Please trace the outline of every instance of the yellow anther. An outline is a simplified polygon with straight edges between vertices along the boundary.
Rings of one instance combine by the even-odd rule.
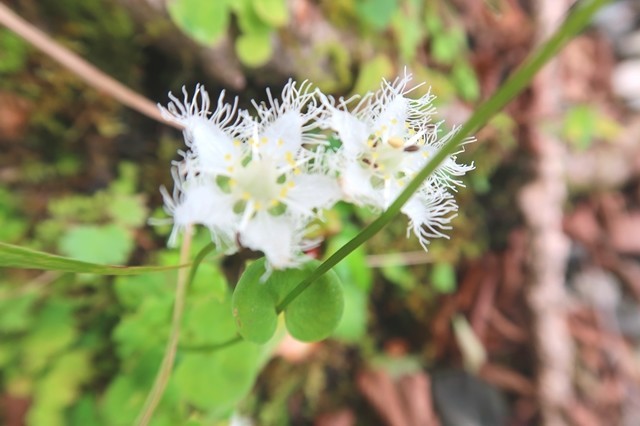
[[[280,198],[285,198],[287,196],[288,192],[288,188],[284,187],[282,188],[281,189],[279,195]]]
[[[390,137],[388,140],[388,144],[394,148],[400,148],[404,146],[404,141],[402,138],[395,136],[394,137]]]
[[[260,140],[262,144],[267,144],[268,142],[268,138],[266,137],[262,137]]]
[[[368,139],[367,143],[368,147],[373,148],[375,144],[375,141],[372,139]]]
[[[293,154],[289,151],[288,150],[285,154],[285,159],[289,165],[294,165],[295,163],[293,156]]]
[[[249,192],[243,192],[242,196],[241,197],[242,199],[246,201],[250,200],[251,196]]]
[[[289,181],[288,180],[287,185],[289,188],[293,188],[295,187],[295,183],[293,181]]]
[[[282,146],[284,145],[284,140],[280,138],[277,141],[277,146],[281,147]]]
[[[232,156],[231,154],[227,153],[226,155],[225,153],[224,159],[227,161],[231,161],[233,157]]]
[[[262,205],[261,202],[257,201],[254,204],[254,209],[256,210],[260,210],[262,209]]]
[[[399,121],[395,118],[392,118],[394,119],[390,119],[392,120],[390,121],[392,125],[396,125],[398,122]]]
[[[233,145],[236,146],[236,147],[241,145],[241,141],[236,139],[236,140],[233,141]]]
[[[228,173],[232,173],[234,169],[234,167],[232,166],[228,166],[226,170],[227,170]]]

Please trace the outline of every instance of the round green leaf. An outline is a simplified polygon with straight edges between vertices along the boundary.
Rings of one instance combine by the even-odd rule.
[[[174,0],[168,3],[168,11],[170,16],[177,26],[192,38],[197,41],[207,45],[211,45],[218,41],[225,33],[228,25],[229,17],[229,6],[227,1],[219,0]]]
[[[261,32],[257,33],[249,33],[240,35],[236,41],[235,47],[238,57],[243,64],[250,67],[258,67],[265,64],[268,61],[272,54],[271,36],[270,32]]]
[[[277,326],[277,315],[275,307],[277,302],[274,298],[274,293],[268,284],[260,281],[265,272],[265,259],[260,259],[249,266],[242,275],[234,291],[232,300],[233,314],[239,334],[246,340],[261,344],[266,343],[275,333]]]
[[[252,5],[256,13],[260,18],[263,21],[269,24],[273,27],[280,27],[284,25],[288,22],[289,17],[286,0],[253,0]]]
[[[340,280],[335,272],[330,270],[317,280],[284,309],[285,323],[290,334],[295,338],[301,341],[317,341],[328,337],[336,328],[340,322],[344,307],[344,298]],[[294,280],[296,284],[313,271],[320,262],[315,261],[307,264],[300,270],[296,270],[299,279]]]

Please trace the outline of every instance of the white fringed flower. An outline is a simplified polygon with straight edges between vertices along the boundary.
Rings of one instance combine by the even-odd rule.
[[[340,181],[342,189],[348,201],[382,210],[388,208],[405,186],[427,163],[456,130],[441,138],[439,136],[442,123],[431,124],[431,118],[436,112],[432,104],[434,98],[430,92],[417,99],[405,97],[412,89],[408,87],[412,77],[409,73],[391,83],[384,81],[378,93],[365,95],[352,111],[347,110],[351,100],[323,98],[328,112],[322,117],[322,125],[335,131],[342,144],[333,162],[333,167],[341,173]],[[425,250],[430,238],[446,236],[441,231],[448,229],[448,225],[458,208],[449,192],[462,183],[456,178],[473,169],[473,165],[462,165],[457,163],[454,155],[448,158],[411,198],[401,211],[409,217],[409,229],[413,231]]]
[[[211,231],[213,241],[228,253],[236,251],[238,244],[264,253],[271,267],[278,269],[297,266],[304,260],[303,252],[315,243],[304,238],[308,225],[318,216],[322,209],[331,207],[339,198],[341,193],[335,178],[328,176],[319,164],[316,153],[308,149],[304,144],[317,144],[323,142],[312,132],[317,126],[315,119],[320,112],[309,86],[304,83],[299,87],[292,80],[285,86],[281,100],[275,100],[268,91],[269,105],[256,105],[259,118],[255,119],[245,111],[237,111],[237,103],[225,105],[221,94],[216,110],[209,112],[210,102],[206,91],[199,86],[191,103],[186,97],[182,103],[174,96],[167,109],[162,108],[163,115],[185,127],[185,139],[190,150],[183,154],[184,160],[174,166],[175,193],[172,198],[165,192],[166,209],[174,216],[173,242],[177,232],[188,224],[203,224]]]

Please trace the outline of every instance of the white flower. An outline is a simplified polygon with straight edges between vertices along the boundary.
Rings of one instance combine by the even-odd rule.
[[[436,112],[432,104],[434,97],[429,92],[418,99],[412,99],[405,96],[414,89],[408,88],[411,78],[410,73],[390,83],[385,80],[377,93],[366,95],[350,112],[347,105],[353,100],[323,98],[328,111],[322,118],[322,125],[335,131],[342,144],[333,163],[333,167],[341,172],[340,183],[345,196],[352,202],[382,210],[388,208],[402,190],[428,162],[457,129],[440,138],[442,122],[431,124],[431,118]],[[458,208],[449,191],[462,184],[457,178],[472,169],[474,165],[462,165],[457,163],[454,155],[447,158],[430,178],[424,181],[419,189],[401,210],[410,218],[409,229],[414,232],[425,250],[430,238],[446,236],[440,231],[448,229],[448,224]]]
[[[256,105],[259,118],[255,119],[245,111],[237,111],[237,106],[224,104],[221,96],[215,111],[209,112],[210,101],[205,90],[198,86],[194,100],[181,103],[174,97],[164,113],[168,118],[178,122],[185,127],[185,139],[190,150],[183,154],[184,160],[174,166],[175,193],[173,197],[165,196],[166,209],[174,216],[173,242],[177,232],[188,224],[202,224],[209,228],[213,241],[228,253],[237,250],[239,244],[250,249],[262,251],[273,268],[295,267],[304,260],[303,252],[318,242],[305,240],[306,227],[321,214],[322,209],[331,207],[339,198],[341,194],[335,178],[328,176],[318,153],[308,148],[306,144],[318,145],[323,141],[313,132],[317,126],[314,119],[320,112],[308,84],[298,86],[291,80],[283,90],[282,98],[275,101],[269,92],[269,105]]]

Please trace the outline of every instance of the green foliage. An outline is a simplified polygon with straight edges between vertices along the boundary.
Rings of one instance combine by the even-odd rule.
[[[113,287],[106,278],[93,276],[83,281],[73,274],[49,272],[38,276],[22,271],[1,277],[0,294],[0,375],[4,394],[32,401],[28,422],[32,424],[107,425],[131,424],[139,412],[154,379],[166,344],[176,278],[175,272],[149,273],[148,269],[105,267],[0,243],[0,260],[4,266],[112,274],[146,274],[117,278]],[[191,424],[212,424],[217,419],[227,417],[252,386],[276,338],[261,347],[248,342],[212,350],[236,335],[231,292],[217,264],[205,263],[190,287],[175,371],[152,423],[156,425]],[[29,234],[27,221],[23,219],[22,194],[0,191],[0,220],[3,224],[2,235],[12,242],[33,235],[30,246],[49,247],[59,244],[68,253],[102,261],[128,258],[146,214],[145,198],[135,195],[137,180],[132,167],[122,169],[119,181],[94,195],[51,199],[48,218]],[[359,245],[388,224],[401,205],[397,203],[346,247],[352,254],[345,259],[334,259],[329,263],[346,282],[344,290],[346,313],[334,333],[345,340],[356,341],[364,335],[367,323],[367,304],[372,278]],[[326,274],[284,310],[288,328],[297,338],[312,340],[327,336],[335,326],[342,310],[342,292],[336,278]],[[577,19],[543,53],[530,62],[489,102],[478,109],[460,135],[477,129],[531,79],[532,74],[556,51],[568,34],[574,33],[585,24]],[[243,36],[251,34],[274,34],[274,26],[284,18],[271,10],[262,10],[254,0],[240,0],[232,6]],[[364,31],[371,31],[375,25],[392,26],[403,58],[411,58],[426,36],[412,23],[406,39],[401,37],[399,13],[414,15],[405,8],[410,2],[391,2],[400,5],[386,23],[374,8]],[[476,99],[472,73],[466,62],[443,63],[438,75],[444,87],[453,88],[468,99]],[[274,288],[260,303],[270,302],[269,311],[274,313],[283,295],[314,269],[317,263],[307,270],[288,272]],[[373,57],[374,65],[363,66],[358,85],[367,88],[375,73],[390,76],[396,68],[389,51]],[[455,289],[455,270],[452,264],[439,262],[432,269],[432,286],[442,293]],[[342,62],[339,69],[358,68],[360,57],[351,64],[345,49],[335,48],[330,56]],[[298,382],[285,377],[278,402],[281,407]],[[158,252],[161,267],[174,267],[177,261],[176,253]],[[102,0],[91,0],[73,9],[99,11]],[[501,132],[509,133],[510,122],[495,123],[496,140],[501,140]],[[401,281],[410,269],[403,267],[385,275]],[[253,292],[270,285],[255,282],[264,274],[264,267],[253,279]],[[40,182],[63,174],[57,170],[36,176]],[[594,116],[582,113],[568,119],[583,124]],[[486,157],[505,148],[496,142],[484,151]],[[71,158],[63,169],[72,174],[80,163]],[[64,0],[54,7],[64,11],[74,1]],[[572,125],[593,136],[594,127]],[[346,242],[341,240],[328,250],[330,254]],[[472,182],[474,186],[487,186],[487,179]],[[122,19],[121,32],[126,34],[128,20]],[[586,135],[578,132],[578,143],[586,143]],[[380,32],[372,42],[383,40],[387,34]],[[58,135],[69,129],[58,122]],[[349,222],[361,221],[362,216],[344,218]],[[444,148],[455,150],[456,138]],[[37,175],[39,162],[30,169]],[[309,394],[319,387],[309,386]],[[460,58],[466,53],[461,46]]]
[[[309,261],[299,269],[278,270],[267,273],[264,258],[251,264],[240,278],[233,295],[233,313],[238,331],[245,339],[257,343],[263,343],[270,339],[276,331],[278,313],[277,308],[287,295],[319,265],[318,261]],[[344,305],[341,283],[338,277],[333,271],[329,271],[285,307],[283,311],[287,328],[291,335],[300,341],[314,341],[326,338],[334,331],[340,321]]]
[[[398,0],[357,0],[356,5],[356,10],[361,20],[375,29],[380,30],[385,28],[389,25],[390,21],[398,7]]]
[[[27,47],[24,41],[13,33],[5,29],[0,29],[0,74],[13,73],[22,70],[25,65],[27,59],[28,53]]]
[[[118,264],[125,263],[133,248],[133,242],[130,234],[125,229],[113,224],[99,226],[91,225],[78,226],[71,229],[64,235],[60,241],[59,246],[61,252],[66,255],[81,261],[97,263],[112,264]]]
[[[570,108],[565,115],[561,133],[562,135],[571,145],[579,150],[584,150],[590,147],[595,140],[609,140],[615,137],[620,131],[620,127],[618,123],[601,112],[591,105],[577,105]]]
[[[349,342],[356,342],[365,337],[368,319],[368,300],[373,280],[373,274],[366,262],[366,254],[363,246],[353,252],[333,269],[340,278],[343,284],[344,296],[344,312],[339,323],[332,336]],[[354,225],[350,224],[345,220],[345,228],[341,230],[340,234],[330,240],[327,250],[327,254],[332,254],[358,233]]]
[[[271,35],[269,32],[261,33],[252,33],[241,34],[237,39],[235,46],[239,59],[246,65],[252,67],[257,67],[264,64],[268,61],[272,54]]]
[[[251,4],[259,18],[270,26],[276,28],[281,27],[287,24],[289,20],[289,13],[287,7],[287,0],[252,0]]]
[[[0,225],[0,241],[11,242],[17,242],[23,237],[27,229],[27,224],[25,219],[19,208],[20,202],[20,198],[16,195],[10,192],[8,189],[0,188]]]
[[[236,15],[237,21],[241,32],[235,40],[235,49],[239,59],[243,64],[249,67],[257,67],[263,65],[271,58],[273,51],[271,40],[273,31],[284,26],[289,22],[289,13],[286,0],[240,0],[231,2],[227,0],[214,1],[204,0],[175,0],[170,2],[168,8],[171,19],[189,36],[200,43],[207,45],[214,45],[229,33],[229,24],[232,12]]]
[[[379,87],[381,77],[385,78],[389,78],[393,75],[394,71],[393,65],[390,59],[385,54],[380,54],[363,64],[357,79],[353,92],[357,94],[361,94],[373,90],[377,90]]]
[[[169,14],[173,21],[188,35],[198,42],[208,45],[214,44],[222,38],[226,33],[229,20],[229,2],[225,0],[218,0],[214,1],[206,0],[175,0],[168,3],[168,8]]]
[[[397,41],[397,48],[401,58],[404,63],[409,63],[414,60],[418,48],[423,41],[425,35],[420,11],[421,3],[417,1],[406,1],[403,7],[392,17],[392,26],[395,37]]]
[[[431,283],[436,291],[443,293],[451,293],[455,291],[457,282],[454,268],[450,263],[442,262],[437,262],[434,266],[431,272]]]
[[[178,361],[158,418],[173,419],[181,418],[180,406],[187,404],[197,408],[211,418],[225,418],[249,391],[270,349],[270,345],[260,346],[247,342],[212,351],[197,349],[222,343],[235,336],[236,329],[231,312],[231,297],[226,281],[217,266],[205,263],[200,266],[200,270],[188,292],[181,340]],[[102,408],[106,413],[114,410],[120,413],[117,421],[130,423],[139,411],[159,365],[167,338],[176,276],[172,272],[118,278],[115,288],[118,299],[128,309],[112,335],[117,344],[116,351],[122,363],[122,373],[113,380],[108,389],[105,404]],[[163,256],[164,262],[176,262],[172,256]],[[121,403],[125,411],[116,409]]]

